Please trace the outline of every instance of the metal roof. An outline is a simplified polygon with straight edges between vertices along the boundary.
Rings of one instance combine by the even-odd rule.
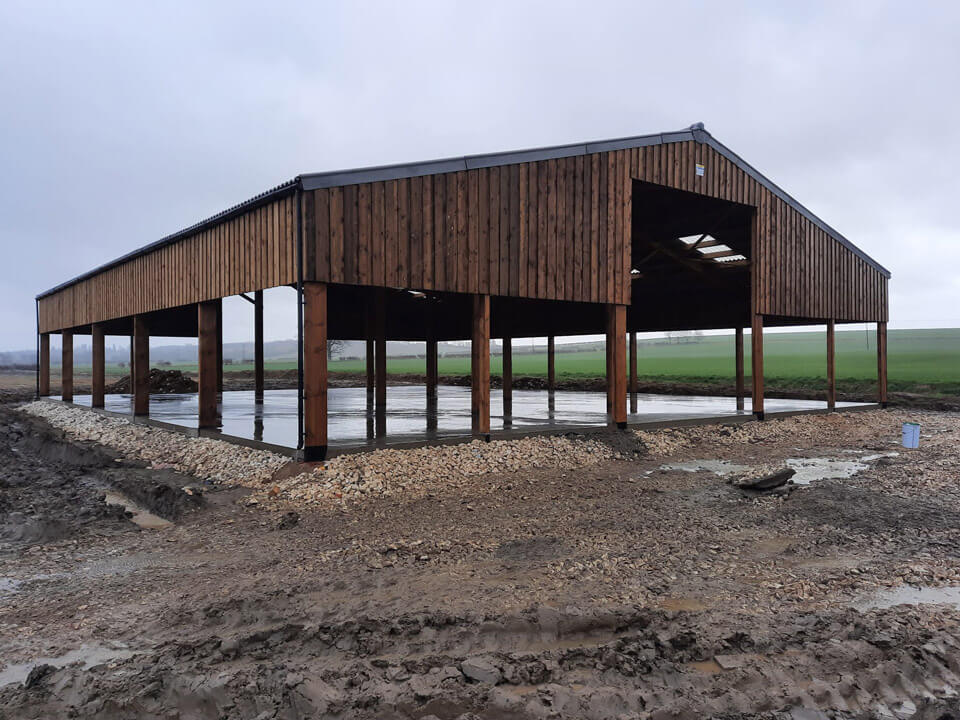
[[[128,261],[224,221],[281,196],[293,193],[298,187],[307,190],[438,174],[575,156],[693,140],[712,148],[886,277],[891,277],[890,272],[826,223],[709,133],[702,123],[696,123],[685,130],[523,150],[465,156],[436,160],[307,174],[301,175],[224,211],[80,275],[38,295],[39,299]]]

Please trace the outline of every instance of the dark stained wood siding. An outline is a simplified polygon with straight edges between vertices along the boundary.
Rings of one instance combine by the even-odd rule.
[[[754,311],[764,315],[845,321],[887,321],[887,278],[863,259],[708,145],[687,141],[486,168],[309,191],[303,195],[305,279],[325,282],[602,303],[630,303],[632,180],[637,179],[756,207],[751,278]],[[79,282],[40,300],[41,333],[296,282],[295,200],[288,196]],[[696,176],[696,163],[704,164],[704,176]]]
[[[114,267],[38,300],[40,332],[49,332],[203,301],[296,282],[295,201],[291,196],[283,198]]]

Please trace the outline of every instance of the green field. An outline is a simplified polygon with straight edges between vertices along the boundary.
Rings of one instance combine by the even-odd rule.
[[[888,335],[889,353],[889,389],[940,395],[960,396],[960,329],[936,329],[932,330],[891,330]],[[734,371],[733,336],[704,336],[696,341],[669,344],[660,339],[638,342],[638,371],[641,379],[720,384],[732,382]],[[770,388],[821,388],[825,381],[825,336],[824,332],[786,333],[767,333],[764,337],[766,382]],[[840,389],[857,390],[876,381],[876,334],[862,330],[837,331],[837,376]],[[556,367],[558,377],[596,377],[604,374],[604,351],[557,352]],[[514,375],[546,375],[546,355],[522,352],[524,341],[517,341],[514,352]],[[420,374],[424,372],[423,358],[390,358],[387,372],[395,374]],[[443,375],[465,375],[470,373],[469,356],[439,358],[439,372]],[[330,371],[363,373],[366,364],[360,359],[331,361]],[[297,368],[293,361],[266,362],[266,369],[280,370]],[[495,354],[491,359],[492,374],[501,373],[501,358]],[[228,371],[253,370],[251,364],[236,364],[224,368]],[[750,344],[748,336],[745,343],[747,375],[750,367]],[[196,365],[175,365],[170,368],[190,372],[196,370]],[[112,375],[123,375],[125,368],[112,367],[107,371]]]
[[[960,395],[960,329],[940,330],[891,330],[888,334],[888,369],[890,389]],[[638,374],[647,380],[661,379],[682,382],[730,382],[734,376],[734,345],[732,336],[705,336],[694,342],[668,344],[661,340],[638,343]],[[766,380],[770,386],[818,387],[825,382],[825,333],[767,333],[764,339]],[[838,384],[852,386],[875,381],[877,370],[875,334],[861,331],[837,331],[836,361]],[[559,377],[595,377],[604,373],[604,351],[556,353],[556,372]],[[521,354],[514,351],[514,375],[546,375],[546,354]],[[392,373],[423,373],[423,359],[396,358],[388,361],[388,371]],[[469,374],[469,357],[440,358],[440,374]],[[361,372],[365,369],[362,359],[331,362],[330,370]],[[500,356],[491,358],[491,371],[497,375],[501,370]],[[745,342],[747,374],[749,370],[750,342]]]

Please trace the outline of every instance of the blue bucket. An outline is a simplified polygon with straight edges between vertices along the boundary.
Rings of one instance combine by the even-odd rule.
[[[919,444],[920,431],[920,427],[919,423],[911,422],[903,423],[902,430],[902,445],[906,448],[918,448]]]

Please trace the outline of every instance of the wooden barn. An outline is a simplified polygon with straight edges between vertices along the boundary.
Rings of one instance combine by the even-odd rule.
[[[364,169],[303,175],[232,208],[44,292],[37,299],[39,354],[38,393],[49,395],[49,334],[63,335],[62,396],[72,399],[72,335],[91,334],[93,353],[92,405],[104,405],[104,336],[132,336],[135,414],[148,413],[149,335],[199,338],[199,427],[217,427],[221,369],[221,298],[242,294],[254,304],[257,394],[263,395],[262,290],[278,286],[296,287],[300,300],[300,450],[303,458],[323,458],[327,450],[327,338],[366,340],[368,348],[368,376],[379,422],[386,410],[386,340],[414,340],[427,342],[427,396],[436,398],[437,341],[472,340],[472,428],[480,436],[490,435],[490,339],[504,338],[503,413],[509,415],[512,338],[606,333],[609,422],[625,426],[630,383],[635,382],[635,333],[643,331],[732,328],[736,331],[738,396],[744,397],[743,329],[751,327],[752,410],[759,419],[764,417],[763,328],[773,326],[827,324],[828,404],[834,406],[833,331],[835,323],[877,323],[879,402],[886,402],[886,332],[889,272],[696,124],[683,131],[537,149]]]

